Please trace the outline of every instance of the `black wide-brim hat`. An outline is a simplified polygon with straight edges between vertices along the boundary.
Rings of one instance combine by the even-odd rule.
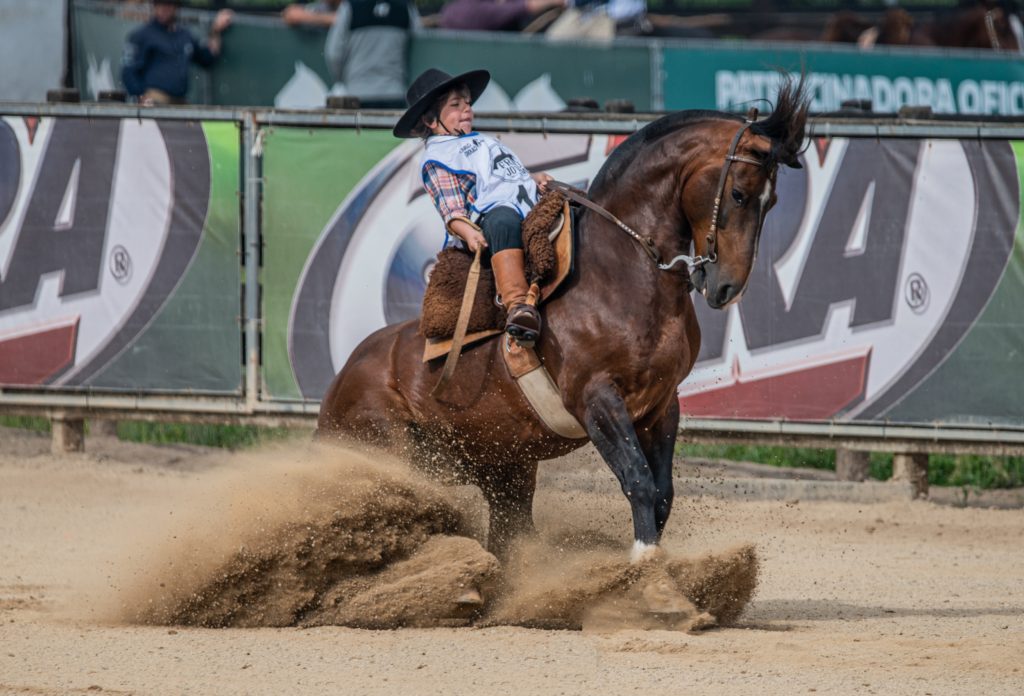
[[[487,87],[491,74],[486,70],[474,70],[454,76],[437,69],[430,68],[417,77],[409,88],[406,95],[407,109],[399,119],[393,130],[394,137],[403,138],[416,137],[412,131],[420,122],[421,117],[439,97],[458,85],[465,84],[470,92],[470,103],[475,102]]]

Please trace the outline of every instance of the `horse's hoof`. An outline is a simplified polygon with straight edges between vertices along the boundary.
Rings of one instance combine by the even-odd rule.
[[[470,589],[458,597],[455,602],[459,607],[479,607],[484,605],[484,599],[481,593],[475,589]]]
[[[659,582],[651,582],[642,589],[641,594],[646,611],[651,614],[661,615],[669,618],[674,617],[693,616],[695,612],[694,606],[677,589],[664,580]]]
[[[693,632],[704,630],[716,627],[718,624],[717,619],[709,613],[705,612],[697,616],[690,625],[689,630]]]
[[[647,561],[660,556],[660,547],[656,544],[647,544],[637,540],[634,544],[631,551],[631,562],[635,564]]]

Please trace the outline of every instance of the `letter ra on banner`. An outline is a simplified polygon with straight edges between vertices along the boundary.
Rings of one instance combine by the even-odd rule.
[[[209,198],[209,156],[201,124],[132,119],[45,118],[31,124],[26,119],[8,118],[0,122],[0,385],[77,384],[97,373],[143,331],[177,284],[198,248]]]
[[[119,122],[112,120],[61,119],[55,122],[37,178],[0,285],[0,312],[33,304],[39,285],[46,274],[61,273],[59,297],[97,290],[103,264],[102,257],[109,213],[119,130]]]
[[[679,391],[682,411],[690,416],[795,419],[878,418],[935,370],[973,324],[998,283],[1010,253],[1019,214],[1017,195],[1005,196],[1005,182],[1016,182],[1016,161],[1006,141],[969,142],[915,139],[834,138],[811,146],[804,169],[780,171],[778,185],[779,206],[768,216],[758,257],[742,300],[725,312],[710,310],[702,300],[695,302],[703,340],[696,367]]]

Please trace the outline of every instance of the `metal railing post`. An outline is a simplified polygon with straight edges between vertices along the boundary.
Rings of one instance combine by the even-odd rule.
[[[259,134],[254,114],[247,111],[242,120],[242,148],[241,157],[243,165],[243,247],[245,278],[244,311],[245,359],[245,396],[247,412],[254,413],[260,398],[260,346],[259,265],[261,253],[260,222],[260,204],[262,192],[261,167],[261,154],[256,146]]]

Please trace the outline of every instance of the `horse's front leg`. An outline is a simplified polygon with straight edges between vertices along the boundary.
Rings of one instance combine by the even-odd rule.
[[[638,436],[652,472],[657,493],[655,504],[655,519],[659,542],[671,513],[674,497],[673,472],[673,459],[680,417],[679,403],[674,394],[664,413],[652,424],[639,430]]]
[[[616,389],[609,385],[601,385],[589,390],[585,396],[587,405],[585,413],[584,424],[591,440],[616,477],[631,507],[634,529],[634,543],[631,557],[635,561],[641,560],[656,550],[659,534],[656,511],[656,503],[659,496],[654,477],[624,402]]]

